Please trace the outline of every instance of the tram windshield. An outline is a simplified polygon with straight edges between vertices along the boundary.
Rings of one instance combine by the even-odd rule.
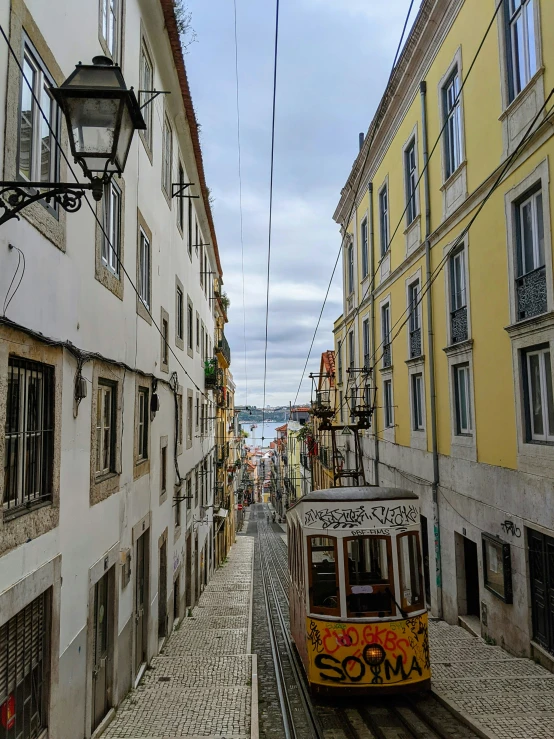
[[[392,614],[394,609],[393,588],[391,568],[391,546],[390,537],[367,536],[367,537],[349,538],[345,540],[346,578],[346,599],[349,616],[365,616],[369,614]]]
[[[400,589],[402,608],[407,611],[417,610],[424,607],[423,602],[421,574],[421,562],[419,550],[419,536],[417,532],[410,532],[399,536],[397,540],[398,546],[398,552],[400,583]]]
[[[338,585],[336,547],[336,539],[332,537],[326,537],[310,536],[309,540],[310,572],[310,599],[312,611],[332,614],[339,613]]]

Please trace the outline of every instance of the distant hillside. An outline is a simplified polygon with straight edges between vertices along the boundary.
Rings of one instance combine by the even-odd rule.
[[[288,419],[288,410],[281,409],[277,410],[266,410],[264,414],[263,414],[261,409],[256,408],[252,408],[251,411],[241,411],[238,417],[240,422],[244,424],[253,423],[261,423],[263,419],[268,423],[285,423]]]

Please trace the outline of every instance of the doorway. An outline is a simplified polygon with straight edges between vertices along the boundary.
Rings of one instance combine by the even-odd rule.
[[[189,532],[186,539],[186,549],[185,572],[185,607],[188,608],[192,607],[192,556],[191,533]]]
[[[110,710],[110,692],[111,672],[110,667],[113,658],[112,649],[113,612],[112,601],[113,579],[113,567],[94,585],[93,658],[92,689],[92,708],[93,712],[92,723],[92,732],[96,729]]]
[[[195,539],[195,554],[193,568],[194,566],[194,580],[195,584],[194,603],[197,603],[200,593],[200,578],[199,555],[199,544],[198,537],[196,534]]]
[[[158,639],[162,643],[167,634],[167,541],[164,540],[159,549],[159,569],[158,592]]]
[[[135,674],[139,679],[141,670],[147,659],[147,635],[148,613],[148,575],[149,547],[148,530],[137,539],[136,550],[135,587],[135,618],[136,622],[135,635]]]
[[[430,606],[431,602],[430,575],[429,556],[428,524],[427,518],[421,514],[420,519],[422,542],[423,564],[426,605]]]
[[[467,615],[480,617],[480,603],[479,584],[478,561],[478,555],[477,544],[466,537],[463,537],[464,541],[464,555],[465,575]]]
[[[175,624],[179,621],[180,613],[180,605],[179,601],[180,597],[180,575],[176,576],[173,586],[173,619]]]

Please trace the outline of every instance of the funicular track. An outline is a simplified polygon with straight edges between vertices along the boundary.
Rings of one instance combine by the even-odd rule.
[[[281,537],[275,533],[266,521],[267,508],[258,506],[258,548],[274,664],[285,729],[285,736],[297,739],[416,739],[477,739],[477,734],[461,722],[430,694],[370,698],[328,699],[323,700],[311,698],[300,661],[290,635],[288,601],[289,578],[286,545]]]

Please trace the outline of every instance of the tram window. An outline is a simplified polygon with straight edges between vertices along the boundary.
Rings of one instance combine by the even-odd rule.
[[[345,538],[346,590],[346,599],[349,616],[366,616],[370,614],[392,615],[394,610],[391,546],[390,537],[374,537]]]
[[[398,544],[399,576],[402,608],[407,611],[417,610],[423,608],[423,600],[421,576],[421,560],[419,546],[419,534],[415,532],[400,535],[397,540]]]
[[[311,536],[308,540],[309,544],[310,574],[310,603],[312,611],[334,615],[338,615],[340,611],[336,548],[336,539],[332,537]]]

